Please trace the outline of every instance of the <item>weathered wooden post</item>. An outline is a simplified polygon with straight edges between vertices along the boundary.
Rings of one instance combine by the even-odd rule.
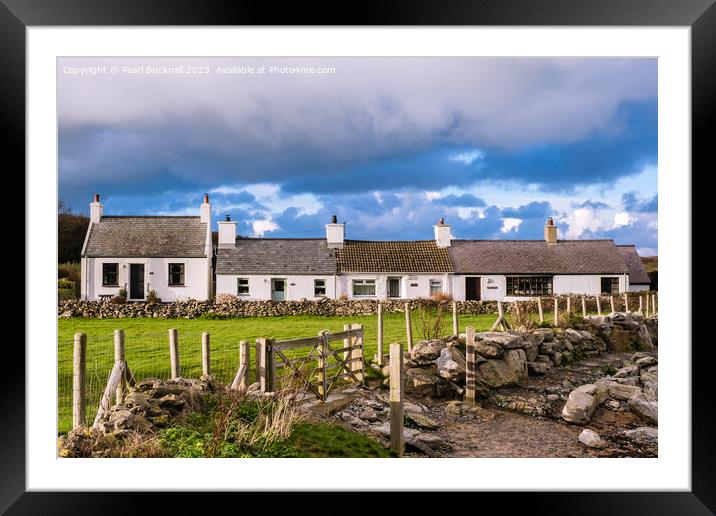
[[[321,395],[322,401],[326,401],[328,385],[327,384],[327,339],[325,331],[319,333],[320,340],[318,347],[319,354],[317,360],[318,369],[320,370],[320,383],[318,387],[319,394]]]
[[[645,317],[649,317],[649,307],[650,303],[649,302],[649,294],[647,294],[643,297],[645,298]]]
[[[258,338],[256,341],[256,360],[257,364],[256,368],[257,380],[259,382],[261,391],[266,393],[268,386],[268,381],[267,374],[268,376],[267,363],[267,339],[263,338]]]
[[[383,360],[384,351],[383,346],[383,303],[379,301],[378,308],[378,319],[377,342],[377,365],[382,366],[384,361]]]
[[[559,324],[559,299],[558,297],[554,297],[554,326],[558,326]]]
[[[178,338],[178,334],[177,330],[172,328],[168,330],[169,336],[170,358],[171,374],[171,378],[174,379],[178,378],[180,375],[179,343]]]
[[[86,334],[82,333],[75,333],[74,337],[73,358],[73,401],[72,424],[73,429],[86,424]]]
[[[568,315],[571,314],[571,296],[567,296],[566,299],[566,312]]]
[[[581,297],[582,313],[582,315],[585,319],[587,316],[587,311],[585,295]]]
[[[459,327],[458,312],[457,301],[453,301],[452,304],[452,315],[453,331],[453,335],[458,336],[459,334]]]
[[[657,295],[656,294],[652,294],[652,305],[653,313],[654,315],[658,315],[657,305],[656,303],[657,299]]]
[[[350,360],[350,369],[353,373],[363,384],[364,380],[364,360],[363,349],[364,345],[363,338],[363,325],[361,324],[355,323],[349,326],[351,330],[356,330],[360,332],[350,339],[352,349],[349,354]]]
[[[542,302],[541,297],[537,297],[537,305],[539,317],[539,321],[540,323],[544,323],[544,314]]]
[[[404,305],[406,324],[406,334],[408,353],[412,352],[413,343],[412,338],[411,313],[410,315],[410,303],[406,301]]]
[[[274,347],[275,339],[266,339],[266,351],[267,387],[270,392],[275,392],[277,388],[276,379],[276,367],[275,352]]]
[[[401,343],[390,343],[390,392],[389,396],[390,404],[390,430],[391,450],[400,456],[402,456],[404,449],[403,426],[404,421],[403,392],[403,349]]]
[[[230,388],[234,390],[240,389],[244,390],[248,387],[250,378],[249,379],[250,371],[250,347],[247,341],[240,341],[239,360],[239,367]]]
[[[610,303],[611,313],[615,313],[616,312],[615,305],[615,299],[613,294],[611,295],[610,296]]]
[[[595,296],[596,300],[597,313],[600,317],[602,315],[600,295],[597,295]]]
[[[466,386],[465,399],[466,403],[473,405],[475,404],[476,396],[476,354],[475,331],[473,326],[466,326]]]
[[[211,374],[210,346],[210,336],[208,332],[202,332],[202,376],[210,376]]]
[[[639,305],[638,312],[636,313],[642,314],[644,313],[643,302],[643,296],[639,295],[638,297],[639,301]]]
[[[625,312],[629,312],[628,295],[625,291],[624,296]]]
[[[126,364],[125,343],[124,329],[118,329],[114,331],[114,356],[115,364],[119,361]],[[126,385],[125,375],[123,375],[119,382],[115,392],[115,398],[116,404],[122,403],[124,392]]]

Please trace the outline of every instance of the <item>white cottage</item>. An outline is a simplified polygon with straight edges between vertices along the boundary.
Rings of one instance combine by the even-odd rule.
[[[95,195],[94,200],[90,205],[90,221],[81,255],[81,299],[96,300],[116,296],[120,289],[126,289],[128,301],[145,301],[148,292],[153,289],[163,302],[191,299],[203,300],[212,298],[212,267],[211,210],[208,195],[204,195],[204,200],[199,209],[200,216],[105,216],[99,195]]]

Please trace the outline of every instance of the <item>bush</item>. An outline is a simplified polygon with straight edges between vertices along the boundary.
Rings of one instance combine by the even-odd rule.
[[[609,364],[604,364],[602,367],[602,371],[606,376],[610,376],[614,375],[617,371],[617,370],[613,365]]]
[[[74,291],[75,287],[75,282],[65,278],[60,278],[58,281],[58,289],[69,289]]]
[[[452,295],[442,292],[440,292],[435,294],[431,295],[431,299],[438,302],[448,301],[452,301],[453,299]]]
[[[148,291],[146,298],[146,303],[149,304],[157,304],[161,302],[161,299],[157,297],[156,291],[152,289]]]
[[[126,303],[126,297],[120,296],[112,296],[114,297],[110,298],[110,303],[115,304],[122,304]]]
[[[120,297],[127,298],[127,290],[124,288],[120,288],[118,292],[118,296]]]
[[[78,297],[75,293],[74,289],[60,288],[58,290],[58,297],[59,301],[73,300],[78,298]]]

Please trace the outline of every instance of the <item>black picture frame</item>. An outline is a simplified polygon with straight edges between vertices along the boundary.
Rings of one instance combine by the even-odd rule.
[[[491,0],[363,2],[351,9],[340,3],[285,3],[279,7],[267,2],[156,0],[0,0],[0,126],[3,130],[2,155],[6,164],[13,164],[15,170],[25,169],[25,29],[32,26],[191,25],[460,25],[691,26],[692,50],[692,181],[697,178],[693,171],[711,172],[716,169],[710,131],[714,121],[714,100],[716,96],[716,8],[713,0]],[[509,494],[509,508],[556,514],[709,514],[716,510],[713,426],[714,407],[712,389],[713,339],[700,341],[685,331],[684,341],[675,344],[687,350],[691,347],[692,367],[692,490],[688,492]],[[25,487],[25,391],[24,368],[2,367],[3,392],[0,398],[0,417],[12,414],[12,422],[0,423],[0,511],[17,514],[142,512],[144,502],[122,493],[28,493]],[[5,363],[24,363],[24,353],[20,346],[7,342],[4,355]],[[165,513],[184,505],[184,495],[172,493],[170,499],[162,502]],[[403,510],[408,511],[416,501],[422,503],[422,497],[411,495],[402,498]],[[490,502],[483,497],[500,495],[480,494],[480,505]],[[694,268],[702,264],[699,260],[692,260]],[[690,276],[682,280],[691,283]]]

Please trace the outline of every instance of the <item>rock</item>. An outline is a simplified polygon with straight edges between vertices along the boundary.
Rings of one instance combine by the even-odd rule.
[[[583,340],[582,335],[577,331],[568,327],[563,334],[571,344],[576,345],[581,344]]]
[[[527,376],[527,367],[526,356],[523,349],[516,349],[505,352],[505,360],[497,360],[491,359],[479,365],[476,370],[476,378],[491,387],[501,387],[507,385],[514,385]]]
[[[419,341],[414,345],[410,354],[410,358],[413,363],[423,365],[432,364],[437,360],[440,355],[442,350],[447,346],[446,342],[442,340],[437,339],[435,340],[425,340]]]
[[[640,427],[635,429],[625,431],[624,434],[629,439],[642,443],[658,443],[658,429],[651,427]]]
[[[166,413],[162,415],[154,416],[153,417],[149,417],[149,420],[155,425],[159,427],[166,426],[169,422],[169,417]]]
[[[535,360],[539,352],[539,349],[537,345],[533,345],[524,349],[526,356],[527,363],[528,362],[536,361]]]
[[[616,373],[611,376],[614,378],[622,378],[626,377],[635,376],[639,374],[639,367],[635,365],[631,365],[624,367],[620,368]]]
[[[465,380],[465,358],[456,346],[448,346],[442,350],[436,364],[440,376],[449,380],[461,382]]]
[[[445,409],[446,413],[454,417],[460,417],[461,413],[461,408],[464,402],[458,401],[452,401],[447,404]]]
[[[404,402],[404,412],[406,412],[421,414],[426,411],[423,407],[417,404],[410,402],[405,401],[407,402]]]
[[[358,413],[356,416],[365,421],[372,422],[378,421],[379,418],[374,410],[368,407],[366,407]]]
[[[636,365],[643,369],[653,365],[657,365],[658,361],[655,357],[650,356],[646,356],[642,358],[638,358],[635,362],[635,366]]]
[[[584,429],[580,434],[578,438],[580,442],[591,448],[605,448],[606,444],[597,433],[589,429]]]
[[[186,403],[184,399],[181,398],[175,394],[168,394],[159,399],[159,405],[160,407],[176,411],[178,411],[182,409]]]
[[[551,402],[556,401],[558,401],[560,398],[561,397],[557,394],[548,394],[547,396],[547,400]]]
[[[498,358],[502,357],[503,353],[503,349],[499,346],[495,345],[491,345],[483,341],[477,340],[475,344],[475,348],[478,355],[487,359],[494,358]]]
[[[653,399],[658,399],[658,371],[654,371],[644,372],[643,370],[640,376],[640,380],[644,387],[644,394]]]
[[[526,347],[526,343],[520,334],[506,332],[480,332],[476,334],[476,339],[483,342],[488,345],[505,349],[514,349]]]
[[[345,422],[351,426],[355,427],[360,428],[368,426],[366,422],[359,418],[345,411],[340,413],[340,418]]]
[[[601,405],[609,396],[608,391],[609,385],[614,382],[606,382],[603,378],[594,384],[585,384],[574,390],[584,392],[594,397],[596,401],[597,406]]]
[[[443,438],[436,434],[432,433],[428,433],[420,432],[414,439],[425,444],[429,446],[434,449],[450,449],[450,446]]]
[[[539,328],[541,329],[536,329],[531,332],[537,338],[541,338],[540,342],[548,342],[554,340],[555,335],[553,330],[548,328]]]
[[[415,413],[405,412],[405,417],[415,423],[418,427],[422,429],[433,430],[439,428],[439,424],[426,416],[419,413]]]
[[[610,400],[606,402],[606,406],[609,408],[613,410],[618,410],[621,406],[620,402],[616,400]]]
[[[517,375],[517,381],[525,379],[528,377],[528,371],[525,351],[522,349],[512,349],[505,352],[503,359],[510,371]]]
[[[627,401],[633,396],[642,392],[640,388],[635,386],[625,385],[617,383],[612,383],[614,384],[609,385],[608,390],[609,396],[618,400],[622,400]]]
[[[561,365],[562,353],[558,351],[555,351],[552,357],[553,362],[554,366],[558,367]]]
[[[637,386],[637,377],[633,376],[632,377],[618,378],[613,378],[614,381],[619,384],[631,386]]]
[[[641,324],[637,330],[637,334],[639,342],[641,349],[645,349],[650,350],[655,349],[652,341],[651,336],[646,325]]]
[[[589,422],[593,413],[598,405],[597,399],[593,396],[575,388],[570,394],[562,410],[562,418],[569,422],[577,424],[585,424]]]
[[[371,429],[380,435],[385,437],[390,438],[390,421],[382,424],[371,427]],[[403,432],[404,439],[412,439],[416,437],[420,432],[417,430],[404,427]]]
[[[654,423],[658,423],[658,405],[655,399],[650,398],[643,393],[639,393],[629,398],[628,403],[631,410],[643,418]]]
[[[528,372],[535,375],[543,375],[547,373],[552,369],[550,363],[543,362],[527,362]]]

